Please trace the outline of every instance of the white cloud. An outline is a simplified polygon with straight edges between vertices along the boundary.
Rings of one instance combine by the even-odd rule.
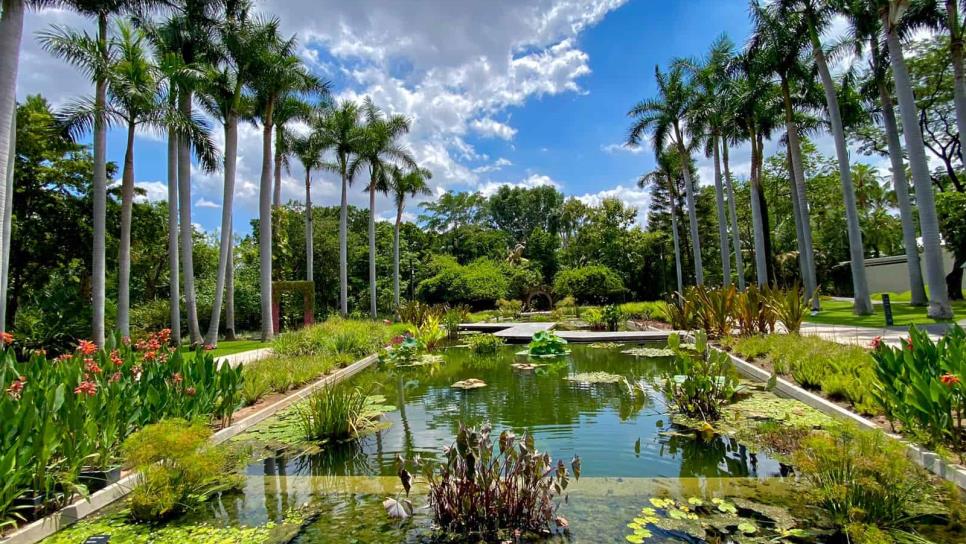
[[[135,185],[136,189],[143,190],[145,195],[141,196],[136,196],[136,200],[140,202],[147,201],[155,202],[156,201],[167,201],[167,184],[159,181],[143,181],[141,182],[136,182]]]
[[[616,198],[628,205],[637,208],[638,212],[637,223],[644,226],[646,219],[646,214],[649,207],[650,199],[650,190],[638,188],[635,184],[627,188],[621,184],[613,188],[600,191],[596,193],[588,193],[575,197],[579,200],[588,205],[599,205],[605,198]]]
[[[562,185],[548,176],[544,175],[533,174],[518,182],[499,182],[491,181],[477,187],[477,191],[488,197],[496,193],[502,186],[529,188],[533,188],[541,186],[551,186],[561,190]]]
[[[471,128],[484,137],[494,137],[506,140],[511,140],[518,131],[507,124],[501,123],[490,118],[474,119],[470,124]]]
[[[205,208],[220,209],[222,205],[204,198],[200,198],[194,203],[195,207],[200,208]]]
[[[643,153],[645,150],[645,146],[629,146],[623,143],[611,143],[613,144],[601,145],[601,150],[607,154],[626,153],[634,154],[635,155]]]
[[[477,174],[481,174],[488,173],[500,170],[505,167],[513,164],[510,160],[501,157],[492,163],[474,168],[472,171]]]

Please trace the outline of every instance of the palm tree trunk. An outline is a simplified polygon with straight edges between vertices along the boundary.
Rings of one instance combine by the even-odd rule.
[[[342,173],[340,220],[339,229],[339,263],[340,285],[340,313],[344,318],[348,315],[347,292],[347,226],[348,204],[348,181],[345,171],[345,156],[340,160]]]
[[[305,218],[306,228],[305,232],[306,240],[306,280],[310,282],[314,282],[314,250],[313,209],[311,197],[311,170],[306,167],[305,180]]]
[[[12,230],[12,214],[14,187],[14,176],[16,152],[16,115],[13,115],[10,142],[10,149],[6,174],[4,181],[6,192],[2,212],[2,225],[0,225],[0,261],[0,332],[5,332],[7,323],[7,303],[10,257],[12,240],[11,236]]]
[[[171,341],[173,345],[180,346],[181,340],[180,295],[178,225],[178,135],[174,129],[169,128],[168,132],[167,153],[167,176],[168,192],[167,196],[168,210],[168,253],[169,275],[169,306],[171,333]]]
[[[772,282],[774,282],[774,255],[772,239],[770,216],[765,190],[762,184],[763,176],[763,162],[765,157],[764,146],[764,136],[762,132],[756,134],[757,142],[757,149],[755,169],[757,173],[756,177],[758,190],[757,197],[759,204],[764,242],[766,270],[766,277]]]
[[[916,201],[919,210],[920,226],[924,249],[923,255],[925,263],[927,284],[929,289],[929,304],[927,315],[935,319],[947,319],[952,317],[953,313],[946,286],[942,258],[942,251],[934,195],[920,127],[918,122],[919,118],[911,83],[898,37],[893,30],[887,9],[882,12],[888,50],[895,82],[897,96],[903,125],[903,129],[915,190]]]
[[[236,339],[235,328],[234,286],[234,245],[233,240],[229,247],[228,266],[226,272],[226,282],[225,327],[225,341],[232,341]],[[233,226],[232,228],[232,238],[233,236]]]
[[[796,180],[792,158],[792,154],[791,147],[786,137],[786,164],[788,171],[790,182],[790,192],[793,209],[794,222],[796,231],[796,244],[799,256],[798,260],[800,271],[800,275],[802,283],[807,285],[807,278],[808,276],[805,249],[803,242],[804,238],[802,230],[800,204],[797,191],[795,187]]]
[[[135,123],[129,122],[128,126],[125,157],[122,176],[121,225],[118,260],[119,266],[118,291],[117,329],[122,338],[130,337],[130,325],[129,321],[130,301],[131,238],[131,228],[134,191],[134,155]]]
[[[814,23],[809,21],[809,31],[814,56],[826,98],[826,104],[835,145],[846,215],[854,296],[853,312],[857,315],[868,315],[874,313],[869,292],[864,262],[864,250],[856,203],[855,193],[852,181],[847,145],[834,81],[829,70],[823,49]]]
[[[95,107],[93,143],[93,154],[94,168],[92,188],[93,210],[92,295],[92,339],[99,346],[104,345],[105,333],[105,293],[106,271],[106,201],[107,197],[106,136],[107,128],[103,113],[106,106],[107,83],[104,77],[98,77],[95,86]],[[98,18],[98,38],[103,52],[106,48],[107,38],[107,16],[102,14]]]
[[[728,192],[728,200],[730,215],[730,220],[732,235],[732,241],[735,253],[735,260],[738,283],[739,290],[744,291],[746,287],[743,258],[740,236],[738,225],[735,195],[733,183],[730,172],[728,144],[726,138],[722,138],[722,157],[726,187]]]
[[[398,309],[400,305],[400,235],[401,219],[403,211],[403,205],[401,201],[397,207],[397,213],[394,226],[393,249],[393,271],[394,309]]]
[[[757,157],[758,151],[755,132],[752,128],[750,132],[750,139],[752,147],[752,154],[751,161],[752,165],[750,185],[751,195],[752,223],[753,224],[757,283],[760,288],[768,285],[768,276],[767,255],[765,249],[765,239],[761,208],[761,201],[759,193],[759,184],[757,168]]]
[[[281,205],[282,166],[282,154],[278,145],[276,145],[274,160],[274,167],[273,178],[274,182],[273,186],[272,207],[278,209]]]
[[[683,273],[681,257],[681,252],[679,234],[677,217],[678,213],[676,201],[678,201],[672,190],[671,221],[672,219],[672,238],[674,251],[676,274],[677,288],[677,292],[683,296],[684,290]]]
[[[674,128],[679,151],[681,155],[683,164],[682,171],[685,184],[686,198],[692,243],[692,249],[694,256],[695,279],[698,286],[703,286],[704,281],[703,272],[703,267],[694,195],[692,182],[690,174],[690,155],[685,148],[679,127],[676,124]]]
[[[232,243],[232,220],[233,200],[236,172],[237,145],[238,135],[237,116],[233,113],[229,113],[226,117],[224,127],[225,143],[223,192],[220,245],[214,297],[206,340],[206,344],[213,346],[217,345],[227,272]]]
[[[716,198],[720,249],[722,265],[723,283],[724,287],[730,287],[732,283],[731,272],[731,263],[726,213],[725,209],[724,192],[722,184],[720,155],[719,146],[719,138],[716,134],[713,138],[714,176]]]
[[[960,135],[966,135],[966,74],[964,74],[963,55],[963,30],[960,24],[958,9],[958,0],[946,0],[947,24],[950,34],[950,52],[954,75],[954,100],[956,111],[957,130]],[[959,150],[960,161],[966,165],[966,161],[961,143]]]
[[[193,260],[193,225],[191,219],[191,156],[188,138],[183,134],[179,136],[178,163],[178,172],[180,215],[181,259],[184,288],[185,309],[187,313],[190,338],[193,345],[203,343],[198,319]],[[179,96],[179,108],[184,118],[191,118],[192,99],[190,90],[182,90]]]
[[[809,210],[801,148],[800,138],[797,124],[794,119],[794,112],[789,85],[787,79],[783,77],[781,86],[782,90],[787,135],[788,139],[787,144],[791,167],[793,195],[798,204],[796,222],[799,226],[801,239],[800,258],[803,270],[803,281],[807,297],[811,300],[812,310],[820,310],[820,301],[816,295],[817,285],[817,280]]]
[[[911,299],[910,303],[914,306],[926,306],[928,302],[926,297],[919,254],[915,221],[915,217],[910,199],[908,182],[906,178],[898,127],[892,100],[885,82],[880,80],[877,85],[883,114],[883,121],[891,164],[893,183],[900,214],[907,265],[910,281]]]
[[[376,319],[377,315],[376,271],[376,252],[375,229],[375,220],[376,182],[373,178],[370,183],[369,192],[369,223],[368,227],[369,247],[369,270],[370,304],[370,314],[372,319]]]
[[[272,121],[273,105],[268,104],[264,118],[262,150],[262,164],[259,199],[259,245],[260,269],[261,337],[262,341],[271,341],[275,334],[272,313],[272,213],[271,200],[273,187],[272,168]]]

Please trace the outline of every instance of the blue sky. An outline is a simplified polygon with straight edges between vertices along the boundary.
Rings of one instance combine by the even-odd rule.
[[[299,35],[302,55],[313,70],[333,82],[335,97],[359,99],[369,94],[385,109],[410,116],[414,127],[405,142],[423,165],[434,171],[434,190],[480,190],[487,194],[501,185],[553,184],[565,193],[593,202],[604,196],[617,196],[646,212],[647,194],[634,186],[635,179],[654,165],[650,149],[634,152],[621,147],[628,125],[627,110],[637,101],[654,93],[654,65],[666,66],[673,57],[701,55],[718,35],[725,31],[740,48],[745,42],[749,27],[745,0],[502,0],[487,2],[444,0],[364,0],[348,3],[332,0],[262,0],[258,9],[279,16],[286,33]],[[34,34],[52,23],[89,28],[89,23],[68,12],[50,10],[28,15],[18,96],[42,91],[56,106],[76,95],[90,94],[90,86],[78,73],[41,51]],[[241,131],[235,232],[248,233],[250,220],[257,212],[257,177],[260,165],[260,128],[248,126]],[[166,147],[159,135],[140,134],[136,143],[136,179],[152,199],[164,198]],[[193,220],[207,231],[215,231],[220,221],[221,175],[196,172],[193,181]],[[337,182],[330,174],[314,174],[313,202],[329,206],[337,202]],[[284,198],[301,200],[303,171],[297,165],[285,177]],[[109,135],[109,157],[119,163],[123,155],[123,134],[116,130]],[[391,214],[388,201],[380,198],[378,214],[386,219]],[[352,203],[366,205],[361,186],[352,191]],[[741,149],[734,154],[735,170],[742,174]],[[415,205],[409,205],[410,217],[418,213]]]

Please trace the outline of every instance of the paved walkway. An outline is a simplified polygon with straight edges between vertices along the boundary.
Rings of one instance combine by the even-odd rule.
[[[511,326],[495,332],[494,335],[505,340],[512,342],[529,342],[534,334],[537,332],[549,330],[555,327],[557,323],[551,322],[535,322],[531,323],[515,323]]]
[[[883,341],[890,345],[900,345],[902,341],[909,336],[908,327],[902,326],[875,328],[870,327],[808,323],[802,323],[801,334],[814,336],[844,344],[867,346],[877,337],[882,337]],[[947,323],[916,325],[921,329],[925,330],[934,341],[943,336],[948,328]]]
[[[581,343],[604,342],[657,342],[666,341],[670,332],[662,330],[658,331],[651,330],[645,331],[594,331],[582,330],[576,331],[562,330],[555,331],[558,336],[570,342]],[[491,322],[487,323],[468,323],[459,325],[461,330],[488,332],[512,343],[525,343],[530,341],[534,333],[555,328],[558,323],[552,322]]]
[[[218,366],[227,362],[233,368],[241,364],[245,364],[267,358],[271,356],[272,352],[271,348],[266,347],[222,356],[216,358],[216,363]]]

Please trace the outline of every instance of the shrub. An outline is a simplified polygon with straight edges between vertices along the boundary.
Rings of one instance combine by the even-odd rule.
[[[397,309],[397,312],[401,321],[407,323],[417,326],[421,326],[427,318],[433,315],[439,317],[445,311],[445,307],[441,305],[432,305],[417,301],[403,302]]]
[[[390,326],[378,321],[345,319],[340,317],[331,317],[324,322],[281,334],[273,341],[272,350],[279,355],[293,356],[310,355],[349,356],[360,358],[375,352],[387,343],[399,330],[399,326]]]
[[[928,479],[906,456],[903,445],[884,436],[881,432],[865,431],[849,426],[830,432],[814,433],[802,441],[800,447],[792,456],[797,471],[809,485],[809,499],[822,508],[832,522],[844,532],[862,531],[862,525],[871,525],[886,529],[901,529],[912,520],[911,511],[925,499]]]
[[[774,332],[775,323],[777,319],[773,311],[773,307],[768,304],[767,296],[755,285],[750,285],[743,291],[736,294],[734,308],[734,319],[739,332],[744,335],[763,334]]]
[[[195,508],[204,502],[215,493],[241,486],[244,480],[235,474],[240,467],[239,458],[224,447],[209,444],[211,430],[203,423],[192,423],[179,419],[169,419],[146,427],[130,436],[124,443],[123,450],[128,464],[141,472],[140,485],[133,490],[130,497],[131,516],[138,521],[158,521],[174,514]]]
[[[573,296],[579,303],[604,304],[615,301],[623,296],[626,290],[620,276],[610,268],[600,265],[574,268],[560,271],[554,279],[554,291],[557,296]]]
[[[662,301],[645,301],[641,302],[631,302],[620,305],[620,309],[628,318],[638,320],[646,320],[667,321],[667,304]]]
[[[359,388],[346,385],[335,385],[322,388],[315,392],[297,407],[298,425],[304,439],[312,441],[343,440],[354,437],[371,428],[379,418],[383,410],[378,408],[381,397],[370,397]]]
[[[789,290],[769,289],[766,293],[767,305],[774,314],[777,320],[783,324],[789,333],[797,334],[809,310],[809,300],[804,291],[796,282]]]
[[[561,316],[578,316],[579,312],[576,300],[573,296],[568,295],[556,302],[555,309]]]
[[[429,502],[435,522],[445,531],[467,541],[472,537],[503,540],[513,537],[512,532],[518,530],[525,533],[544,534],[567,524],[556,517],[556,499],[567,489],[570,482],[570,473],[561,459],[554,464],[550,456],[535,449],[533,438],[529,433],[518,438],[508,431],[501,432],[495,449],[490,437],[491,427],[467,428],[461,424],[455,442],[444,454],[439,462],[424,460],[418,466],[429,485]],[[580,459],[575,456],[571,463],[574,479],[580,479]],[[399,473],[408,492],[411,477],[403,467]]]
[[[616,331],[619,329],[621,321],[625,320],[625,316],[619,307],[615,305],[608,305],[601,311],[601,316],[609,331]]]
[[[961,418],[966,411],[966,351],[966,332],[957,324],[941,339],[934,343],[925,332],[910,326],[910,336],[901,348],[888,347],[878,339],[874,343],[875,371],[880,385],[875,389],[875,397],[890,421],[900,423],[904,430],[919,436],[931,445],[946,444],[961,454],[966,450],[966,429]]]
[[[670,335],[668,345],[676,352],[670,368],[663,372],[661,387],[665,396],[679,412],[689,417],[710,421],[717,420],[720,416],[721,408],[732,401],[737,391],[738,380],[728,355],[717,350],[709,350],[707,346],[707,336],[699,330],[696,334],[697,355],[680,349],[680,339],[677,334]]]
[[[605,321],[603,313],[599,308],[588,308],[582,313],[582,318],[587,324],[590,329],[595,330],[604,330]]]
[[[496,307],[501,318],[506,319],[515,319],[521,314],[523,307],[522,301],[518,300],[511,300],[501,299],[496,302]]]
[[[500,347],[504,345],[504,343],[502,339],[491,334],[479,334],[468,337],[467,342],[473,352],[480,355],[496,353]]]
[[[447,336],[452,339],[457,337],[459,334],[459,328],[461,323],[465,322],[470,312],[470,308],[464,305],[460,305],[446,310],[442,317],[442,323],[447,333]]]
[[[437,257],[432,264],[437,271],[435,275],[419,283],[416,294],[422,299],[432,303],[465,304],[477,309],[492,307],[497,300],[508,297],[509,283],[501,263],[485,259],[478,260],[464,266],[457,263],[454,259],[446,257]]]
[[[448,335],[441,325],[438,317],[430,316],[420,327],[410,326],[409,332],[417,342],[427,350],[433,352],[446,337]]]
[[[567,347],[567,341],[559,337],[552,331],[547,330],[535,332],[528,347],[528,355],[538,357],[550,357],[569,354],[570,350]]]

